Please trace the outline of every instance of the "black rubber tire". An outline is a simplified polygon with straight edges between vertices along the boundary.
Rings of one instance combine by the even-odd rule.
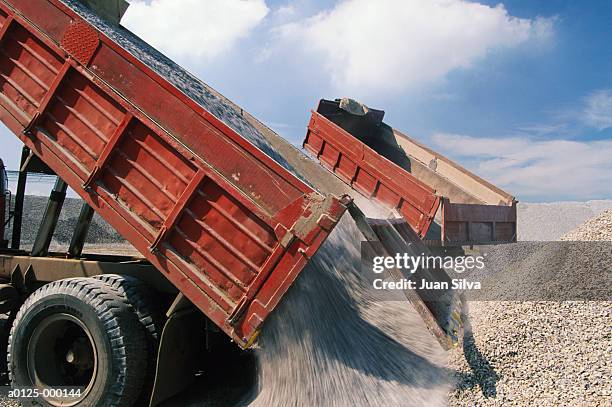
[[[157,296],[155,291],[144,282],[138,278],[113,274],[106,274],[93,277],[95,279],[103,282],[118,290],[124,295],[136,314],[140,322],[146,331],[148,340],[156,346],[161,336],[161,332],[164,322],[162,316],[163,314],[159,306],[154,300]]]
[[[148,399],[153,387],[156,371],[156,366],[159,342],[162,332],[164,324],[163,313],[159,304],[154,300],[160,296],[151,288],[147,284],[135,277],[112,274],[105,274],[93,277],[122,292],[132,307],[145,331],[147,338],[148,361],[147,372],[145,382],[138,405],[148,405]]]
[[[90,278],[74,278],[50,283],[36,291],[27,299],[17,314],[10,333],[7,357],[9,368],[9,376],[13,387],[33,387],[33,381],[29,372],[28,353],[31,352],[29,344],[38,325],[46,319],[59,315],[67,315],[81,322],[91,336],[98,365],[90,389],[85,398],[78,402],[77,406],[116,407],[132,407],[140,395],[146,374],[147,356],[146,335],[133,310],[125,294],[117,288],[98,280]],[[43,397],[34,400],[22,399],[22,405],[51,405]]]

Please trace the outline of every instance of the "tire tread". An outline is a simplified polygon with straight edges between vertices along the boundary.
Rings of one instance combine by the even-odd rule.
[[[140,324],[131,323],[134,317],[132,307],[125,294],[118,288],[93,278],[71,278],[50,283],[42,287],[29,296],[17,313],[10,332],[7,350],[7,360],[9,368],[9,378],[12,384],[17,386],[11,362],[12,358],[13,337],[20,323],[33,305],[49,296],[58,294],[76,297],[94,309],[108,334],[112,349],[110,356],[120,372],[115,382],[111,385],[104,405],[116,407],[132,406],[139,395],[145,379],[141,366],[146,364],[147,352],[143,344],[145,340],[145,334]]]

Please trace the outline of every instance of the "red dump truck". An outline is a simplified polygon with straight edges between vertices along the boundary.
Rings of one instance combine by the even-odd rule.
[[[384,111],[369,108],[350,99],[339,99],[334,101],[321,100],[317,110],[313,112],[303,146],[337,177],[365,196],[397,211],[423,239],[447,245],[491,244],[517,242],[517,222],[516,201],[514,197],[479,177],[447,158],[384,123]]]
[[[418,239],[413,230],[400,222],[392,224],[369,222],[349,197],[351,189],[248,114],[118,24],[127,4],[121,0],[0,0],[0,119],[24,144],[15,196],[7,200],[4,169],[0,181],[0,312],[9,314],[8,365],[12,386],[45,390],[35,394],[36,402],[53,405],[128,406],[138,403],[156,405],[184,387],[192,378],[199,350],[212,334],[231,338],[241,349],[252,346],[266,320],[348,209],[364,234],[364,240],[380,241],[388,247],[409,249],[407,242]],[[32,172],[57,175],[57,181],[51,193],[32,248],[20,248],[27,175]],[[460,322],[457,311],[426,300],[412,292],[406,294],[441,344],[447,348],[458,341]],[[83,247],[94,212],[108,222],[142,257],[83,254]],[[85,201],[68,249],[60,254],[49,250],[68,187]],[[426,203],[432,215],[439,200],[436,196]],[[10,241],[4,239],[4,225],[11,221]],[[427,229],[429,216],[418,231]]]

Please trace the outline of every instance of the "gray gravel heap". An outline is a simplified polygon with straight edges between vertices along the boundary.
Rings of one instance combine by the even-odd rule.
[[[450,396],[450,406],[498,406],[502,405],[531,406],[612,406],[612,337],[610,328],[612,324],[612,302],[543,302],[507,302],[471,302],[466,307],[466,332],[463,347],[452,351],[449,367],[456,370],[457,386]],[[563,240],[580,241],[606,240],[612,242],[612,211],[607,211],[562,237]]]
[[[612,208],[591,219],[576,229],[566,234],[559,239],[563,241],[612,241]]]
[[[21,241],[24,247],[30,247],[34,241],[48,201],[47,197],[27,195],[24,200],[24,215],[22,226],[22,237]],[[58,222],[53,241],[54,245],[68,245],[72,237],[72,234],[76,225],[83,201],[77,198],[66,198]],[[124,239],[110,226],[99,215],[95,214],[86,241],[89,243],[104,244],[113,243],[123,243]],[[12,222],[7,231],[7,235],[11,237],[12,231]]]
[[[95,214],[87,237],[84,251],[88,253],[111,254],[142,257],[141,255],[106,222],[99,215]],[[66,198],[58,222],[50,247],[50,251],[64,252],[68,249],[80,212],[83,202],[80,198]],[[27,195],[24,200],[24,212],[22,226],[21,248],[27,250],[32,248],[39,227],[48,201],[47,197]],[[9,240],[12,235],[12,221],[5,233]]]
[[[584,202],[564,202],[542,203],[518,203],[518,241],[549,241],[556,240],[563,235],[574,229],[586,221],[599,214],[606,209],[612,208],[612,200],[596,200]]]
[[[48,197],[27,195],[24,200],[23,216],[23,220],[21,228],[21,243],[24,248],[31,247],[34,242],[41,221],[47,205]],[[70,242],[75,227],[83,204],[83,200],[76,198],[66,198],[57,225],[53,239],[53,246],[67,246]],[[101,244],[124,243],[125,241],[116,231],[97,214],[95,214],[87,236],[86,242],[92,244]],[[7,230],[7,236],[11,236],[12,232],[12,221]]]

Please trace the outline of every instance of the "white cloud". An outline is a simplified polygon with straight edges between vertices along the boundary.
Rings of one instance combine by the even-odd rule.
[[[274,13],[277,18],[284,19],[288,19],[296,16],[297,12],[296,6],[292,5],[286,5],[280,7],[276,9]]]
[[[521,137],[503,138],[477,138],[469,136],[452,134],[435,134],[432,141],[450,156],[467,163],[473,171],[522,199],[534,200],[576,199],[581,200],[612,197],[612,140],[596,141],[579,141],[555,140],[539,141]]]
[[[513,47],[534,39],[547,38],[553,31],[553,19],[523,19],[510,16],[502,4],[494,7],[461,0],[343,0],[332,9],[297,23],[287,24],[279,28],[280,35],[297,49],[303,49],[319,54],[311,57],[329,73],[335,86],[348,91],[368,89],[381,91],[400,90],[409,86],[442,78],[453,69],[470,67],[476,60],[485,56],[489,51],[501,47]]]
[[[593,129],[601,132],[608,129],[612,129],[612,89],[604,89],[606,88],[592,91],[583,97],[576,98],[576,101],[569,107],[562,110],[545,111],[541,114],[546,117],[538,123],[525,125],[517,127],[518,133],[540,137],[573,138],[579,137],[584,134],[593,133]]]
[[[612,127],[612,90],[604,89],[592,93],[585,98],[585,106],[582,117],[583,122],[587,125],[601,131]]]
[[[133,1],[121,23],[162,51],[173,57],[188,57],[210,59],[231,48],[237,40],[244,37],[265,18],[269,10],[264,0],[154,0],[147,2],[140,0]]]

